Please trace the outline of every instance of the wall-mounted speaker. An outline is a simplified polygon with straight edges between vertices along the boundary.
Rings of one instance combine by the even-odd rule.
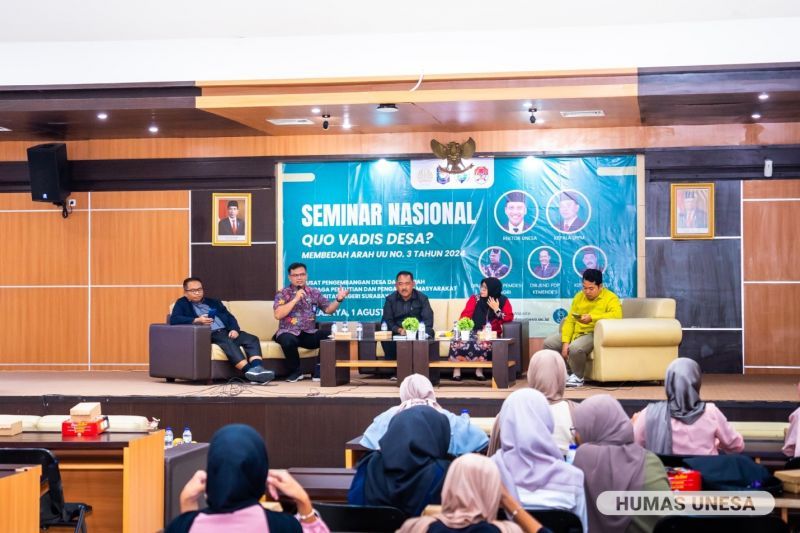
[[[64,143],[52,143],[34,146],[27,149],[29,173],[32,197],[33,201],[51,202],[58,205],[62,205],[71,192],[70,172],[66,146]]]

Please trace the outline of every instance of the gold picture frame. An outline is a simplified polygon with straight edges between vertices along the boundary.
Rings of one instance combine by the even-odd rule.
[[[212,193],[212,246],[251,246],[252,227],[251,223],[252,205],[250,193]]]
[[[670,205],[671,239],[713,239],[715,230],[714,217],[714,183],[672,183],[670,187]]]

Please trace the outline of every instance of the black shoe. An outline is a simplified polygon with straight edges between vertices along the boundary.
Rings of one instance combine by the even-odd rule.
[[[487,381],[488,378],[484,375],[476,375],[475,378],[478,381],[482,381],[480,382]]]
[[[463,378],[462,377],[461,375],[457,375],[459,376],[454,376],[453,375],[452,380],[457,382],[461,382]]]
[[[275,375],[273,371],[263,368],[263,366],[256,366],[245,372],[245,377],[251,382],[255,383],[264,384],[268,383],[274,379]]]
[[[287,377],[286,382],[293,383],[303,380],[304,376],[299,370],[292,373]]]

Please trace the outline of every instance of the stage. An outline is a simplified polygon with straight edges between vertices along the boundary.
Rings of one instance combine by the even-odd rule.
[[[211,384],[171,383],[149,377],[145,371],[43,372],[3,372],[0,376],[1,414],[67,414],[71,406],[81,401],[101,401],[104,414],[131,414],[161,419],[161,426],[171,425],[178,435],[185,425],[191,426],[196,441],[207,441],[215,429],[227,423],[240,422],[251,424],[266,437],[272,465],[276,467],[307,466],[328,467],[343,466],[343,444],[361,433],[376,414],[399,402],[399,388],[394,381],[355,375],[347,386],[325,388],[307,379],[296,383],[274,382],[267,385],[254,385],[237,381]],[[708,374],[703,376],[702,399],[716,402],[731,421],[785,421],[798,404],[797,376]],[[513,390],[526,386],[525,379],[520,379],[512,389],[499,390],[490,388],[489,382],[466,381],[458,383],[444,379],[435,391],[442,406],[457,412],[466,407],[472,416],[488,417],[496,415],[504,398]],[[652,401],[665,399],[663,385],[619,383],[606,386],[588,385],[578,390],[567,390],[566,398],[578,400],[600,393],[608,393],[620,400],[627,412],[633,413]]]

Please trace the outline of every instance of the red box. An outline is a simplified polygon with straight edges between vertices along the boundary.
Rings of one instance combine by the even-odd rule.
[[[76,422],[68,420],[62,422],[62,436],[73,436],[82,437],[96,436],[106,431],[109,427],[108,418],[104,416],[89,422]]]
[[[684,468],[669,468],[667,471],[667,475],[670,485],[672,491],[700,491],[702,488],[702,480],[700,472]]]

